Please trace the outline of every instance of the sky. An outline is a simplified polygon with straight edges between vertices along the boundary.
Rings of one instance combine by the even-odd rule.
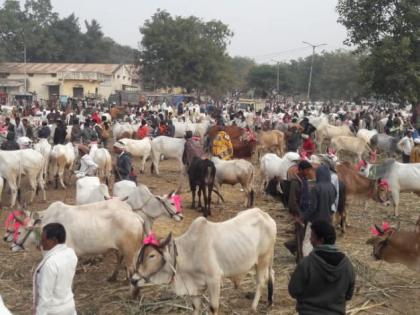
[[[55,11],[62,16],[67,16],[73,12],[79,17],[81,24],[86,19],[97,19],[102,26],[105,34],[121,44],[129,45],[136,48],[141,38],[138,28],[160,8],[174,15],[188,16],[193,15],[201,18],[206,21],[215,19],[229,25],[234,34],[228,49],[230,55],[251,57],[260,63],[272,63],[276,61],[286,61],[292,58],[304,57],[312,53],[312,49],[305,46],[301,41],[306,41],[314,44],[327,43],[320,50],[348,49],[343,43],[346,37],[346,30],[342,25],[337,23],[338,16],[334,9],[338,0],[117,0],[51,0]]]

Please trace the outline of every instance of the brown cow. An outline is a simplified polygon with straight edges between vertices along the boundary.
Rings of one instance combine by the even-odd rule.
[[[383,260],[389,263],[400,263],[415,271],[420,271],[420,216],[416,224],[414,231],[402,231],[392,228],[382,229],[381,227],[375,226],[377,236],[370,238],[366,243],[373,245],[373,256],[378,260]]]
[[[234,158],[251,158],[255,148],[255,142],[243,141],[246,137],[244,136],[245,130],[237,126],[225,126],[223,130],[230,136],[233,147],[233,154]],[[210,143],[212,143],[218,132],[222,130],[220,126],[214,126],[209,129],[208,134],[207,134],[210,140]]]
[[[261,153],[264,152],[271,152],[276,154],[281,157],[284,155],[285,137],[283,132],[276,130],[272,130],[268,131],[261,131],[258,135],[257,140],[257,144],[258,160]]]

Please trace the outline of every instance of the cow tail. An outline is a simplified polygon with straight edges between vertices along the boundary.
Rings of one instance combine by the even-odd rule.
[[[155,157],[155,154],[152,146],[151,151],[151,173],[152,175],[155,171],[155,159],[154,161]]]
[[[252,207],[254,204],[255,195],[254,186],[254,169],[252,166],[251,174],[248,185],[249,189],[249,205],[247,206]]]
[[[17,195],[18,201],[21,205],[22,204],[21,199],[21,191],[20,184],[21,186],[22,169],[22,162],[20,157],[19,162],[19,169],[18,167],[19,172],[17,182]]]

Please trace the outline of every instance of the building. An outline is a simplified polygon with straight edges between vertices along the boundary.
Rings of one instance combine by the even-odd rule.
[[[137,90],[139,87],[138,78],[133,65],[117,64],[84,64],[62,63],[0,63],[0,103],[10,102],[17,95],[24,95],[28,93],[32,94],[37,101],[53,101],[59,98],[76,98],[93,97],[103,99],[107,99],[114,92],[120,90]]]

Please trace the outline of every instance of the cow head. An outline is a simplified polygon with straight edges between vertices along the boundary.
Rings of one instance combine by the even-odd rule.
[[[2,239],[6,242],[11,242],[16,241],[19,234],[20,233],[19,228],[22,226],[26,226],[29,222],[32,213],[28,211],[19,210],[15,210],[10,212],[5,222],[5,233]]]
[[[374,201],[380,202],[382,205],[387,207],[391,205],[392,194],[391,193],[391,188],[389,182],[385,179],[379,178],[379,179],[375,181],[375,184],[374,193],[372,197]]]
[[[15,239],[11,246],[11,250],[14,252],[25,250],[27,248],[34,246],[39,249],[41,240],[41,219],[37,213],[33,213],[29,218],[27,224],[19,227],[17,239]]]
[[[181,205],[181,196],[177,195],[175,191],[171,191],[169,194],[162,196],[156,196],[157,200],[161,203],[164,208],[166,212],[166,215],[178,222],[183,220],[182,210]]]
[[[152,238],[146,238],[145,243],[141,249],[136,264],[135,271],[130,280],[132,286],[138,288],[147,283],[162,284],[169,284],[173,279],[175,275],[177,254],[176,246],[171,233],[163,241],[159,242],[156,241]]]
[[[404,264],[408,267],[416,270],[420,270],[418,264],[419,255],[417,249],[420,244],[420,217],[414,231],[401,231],[397,228],[382,225],[382,227],[376,226],[371,228],[372,233],[374,236],[367,241],[367,244],[373,245],[373,255],[376,260],[384,260],[390,263],[400,263]]]

